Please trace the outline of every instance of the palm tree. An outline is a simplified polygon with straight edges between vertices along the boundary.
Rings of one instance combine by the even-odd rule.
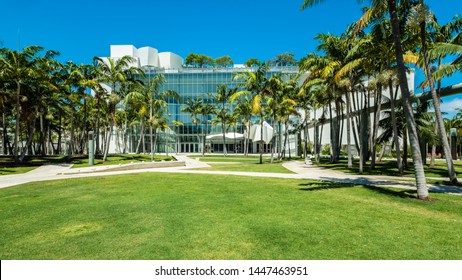
[[[130,66],[134,59],[132,56],[124,56],[121,58],[115,59],[111,58],[107,58],[107,60],[97,57],[94,58],[98,66],[97,69],[97,79],[99,82],[107,84],[111,89],[111,93],[108,99],[109,112],[112,122],[112,124],[109,129],[109,134],[107,138],[103,157],[103,161],[106,161],[110,143],[112,136],[113,127],[117,125],[115,115],[116,106],[120,101],[119,90],[122,84],[128,81],[131,76],[144,74],[140,68]]]
[[[250,99],[246,96],[245,96],[238,99],[237,100],[237,104],[233,111],[233,112],[241,121],[245,128],[244,131],[244,155],[247,156],[248,154],[248,143],[250,132],[250,121],[252,114],[252,108],[251,99]]]
[[[201,110],[203,101],[201,98],[196,99],[188,98],[185,103],[185,107],[180,110],[184,112],[190,113],[191,118],[193,123],[195,124],[198,143],[200,145],[199,129],[198,126],[200,121],[197,117],[197,115],[201,114]]]
[[[260,133],[261,137],[260,142],[260,164],[264,163],[263,162],[263,147],[264,143],[263,138],[263,129],[265,112],[265,108],[266,100],[270,95],[269,85],[268,80],[266,77],[266,72],[268,71],[268,67],[266,64],[262,64],[254,73],[249,71],[236,73],[233,80],[238,81],[243,81],[242,85],[245,89],[234,94],[231,100],[238,98],[239,96],[251,94],[252,96],[252,105],[253,113],[260,115]]]
[[[208,131],[208,122],[209,124],[208,116],[215,113],[216,109],[217,108],[213,105],[208,103],[206,104],[202,104],[200,109],[200,113],[203,117],[203,121],[205,125],[204,134],[203,132],[202,151],[202,157],[204,157],[205,153],[205,149],[206,139]]]
[[[71,62],[69,62],[63,66],[61,73],[61,78],[63,82],[61,87],[66,96],[66,100],[68,100],[70,113],[70,136],[69,140],[68,147],[67,161],[70,162],[72,158],[72,154],[74,153],[74,148],[75,122],[76,104],[79,103],[82,96],[82,93],[81,93],[84,77],[78,66]]]
[[[212,95],[218,103],[221,103],[221,107],[219,112],[224,112],[227,103],[230,102],[230,98],[236,93],[237,89],[238,88],[234,88],[228,89],[228,88],[227,84],[220,84],[222,85],[217,85],[217,91],[215,95]],[[221,120],[223,121],[222,125],[223,141],[223,152],[225,156],[227,153],[226,149],[225,136],[225,131],[226,119],[223,114]]]
[[[180,126],[184,126],[184,124],[183,123],[179,121],[173,120],[173,124],[175,128],[175,141],[176,139],[175,145],[176,149],[175,147],[176,154],[178,154],[178,149],[179,151],[178,147],[179,143],[178,142],[179,140],[178,135],[179,133],[178,129]]]
[[[44,49],[39,46],[28,46],[21,51],[3,50],[0,59],[0,67],[2,71],[4,79],[12,81],[16,88],[15,101],[15,108],[16,116],[15,123],[14,146],[14,158],[16,162],[19,162],[19,140],[21,117],[21,86],[28,81],[33,74],[34,66],[37,61],[37,54]]]
[[[432,38],[433,44],[434,49],[438,51],[440,43],[450,43],[453,38],[453,34],[458,34],[461,29],[462,31],[462,17],[456,16],[450,21],[444,25],[439,25],[436,19],[432,21],[430,25],[433,30],[431,31],[430,36]],[[438,96],[438,100],[440,98],[441,84],[442,83],[441,79],[442,77],[438,74],[442,71],[438,70],[432,74],[437,82],[437,88],[436,92]],[[434,143],[432,147],[431,159],[430,163],[429,168],[434,168],[436,152],[436,143]],[[442,56],[446,55],[444,52],[439,54],[443,55],[438,57],[437,58],[437,69],[441,68],[442,60]],[[430,47],[428,55],[432,61],[432,48]],[[438,126],[436,121],[435,124],[435,133],[439,132],[438,131]],[[460,53],[462,54],[462,50]]]
[[[221,125],[223,140],[223,155],[227,157],[226,140],[226,134],[227,130],[226,126],[229,122],[231,117],[231,114],[229,114],[229,109],[225,108],[222,108],[216,112],[216,118],[212,121],[212,125],[215,126],[219,124]]]
[[[414,165],[417,191],[418,198],[424,200],[428,199],[428,192],[421,154],[420,145],[418,138],[415,119],[413,114],[412,105],[410,101],[411,97],[408,85],[406,71],[403,56],[403,51],[401,39],[400,25],[397,8],[397,0],[371,0],[372,4],[372,7],[366,11],[367,16],[365,19],[366,22],[375,15],[382,14],[386,12],[390,15],[393,37],[394,41],[396,61],[398,73],[399,82],[403,99],[403,103],[406,120]],[[324,1],[323,0],[304,0],[301,10]]]
[[[141,89],[143,95],[147,96],[149,107],[149,115],[150,137],[151,157],[151,161],[153,160],[155,148],[153,138],[153,124],[157,122],[156,118],[163,118],[161,112],[168,109],[166,99],[169,97],[179,100],[180,98],[179,94],[172,90],[167,90],[160,92],[161,87],[166,80],[165,76],[162,74],[158,74],[150,79]],[[165,125],[161,126],[165,129]]]
[[[438,70],[432,73],[436,80],[440,80],[444,77],[450,76],[458,71],[462,71],[462,33],[459,33],[451,39],[450,42],[442,42],[436,43],[434,47],[429,50],[429,59],[440,59],[445,57],[451,55],[455,56],[454,60],[448,64],[441,65]],[[454,30],[460,31],[461,27],[455,25]],[[459,23],[462,19],[457,21]]]
[[[436,119],[441,137],[444,152],[450,180],[453,184],[457,183],[457,180],[448,140],[444,127],[444,123],[441,111],[440,99],[435,89],[434,82],[430,68],[430,62],[427,49],[427,34],[426,30],[427,22],[432,20],[433,16],[427,6],[420,0],[418,5],[413,8],[412,16],[408,19],[408,23],[410,26],[418,28],[420,32],[421,46],[421,53],[423,57],[424,67],[424,72],[428,80],[428,83],[430,87],[430,91],[432,96]]]

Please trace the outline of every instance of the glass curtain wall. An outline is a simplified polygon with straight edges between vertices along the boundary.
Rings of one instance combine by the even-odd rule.
[[[166,79],[160,91],[172,90],[178,93],[182,97],[179,101],[172,98],[167,98],[168,110],[164,117],[168,119],[168,125],[170,129],[158,130],[155,152],[164,153],[197,153],[201,152],[201,145],[204,134],[209,135],[218,134],[222,134],[221,125],[212,125],[215,115],[210,115],[205,118],[203,115],[197,115],[200,121],[196,129],[196,124],[194,123],[190,113],[181,111],[186,107],[186,102],[189,98],[195,100],[202,99],[204,104],[217,105],[211,95],[216,95],[218,85],[227,84],[229,89],[237,86],[238,83],[233,81],[233,75],[240,71],[249,70],[247,69],[225,68],[221,69],[217,68],[187,68],[171,70],[167,70],[155,68],[144,68],[148,80],[158,74],[162,73]],[[206,140],[206,152],[219,152],[223,151],[223,141],[218,139],[214,141]],[[243,148],[243,141],[236,141],[230,140],[226,142],[228,153],[242,152]],[[298,67],[291,67],[289,68],[283,68],[273,69],[267,73],[268,77],[280,72],[293,74],[298,72]],[[145,148],[146,152],[150,152],[149,137],[149,129],[146,129],[145,136]],[[238,122],[236,126],[236,133],[244,133],[243,124]],[[140,133],[139,129],[132,132],[136,135],[131,138],[138,138]],[[234,133],[234,128],[230,127],[229,132]],[[175,126],[175,122],[180,122],[183,124]],[[207,120],[208,124],[204,124]]]

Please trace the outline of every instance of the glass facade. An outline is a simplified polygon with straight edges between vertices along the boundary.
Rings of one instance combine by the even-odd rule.
[[[163,74],[166,79],[160,91],[172,90],[178,93],[181,98],[179,101],[172,98],[167,99],[168,111],[165,117],[168,119],[169,131],[158,131],[156,149],[159,152],[179,152],[183,153],[196,152],[201,152],[200,144],[205,133],[208,135],[222,133],[221,129],[221,125],[212,126],[212,121],[216,116],[209,115],[206,121],[202,115],[197,116],[200,120],[196,131],[196,126],[189,112],[182,112],[182,109],[186,107],[186,102],[189,98],[195,100],[202,99],[204,103],[215,104],[215,102],[209,95],[217,93],[217,86],[225,84],[230,88],[237,86],[238,82],[233,81],[233,76],[239,72],[252,70],[249,68],[185,68],[168,70],[152,67],[143,67],[146,77],[150,78],[158,74]],[[279,67],[272,68],[267,72],[268,78],[276,73],[298,74],[298,67]],[[234,142],[227,142],[227,148],[228,152],[241,152],[242,141]],[[211,143],[206,141],[207,146],[206,150],[220,152],[223,148],[223,144],[219,141]],[[242,124],[238,124],[236,133],[244,133]],[[182,125],[174,126],[174,121],[183,123]],[[234,132],[231,127],[230,132]],[[145,137],[149,137],[148,132]],[[146,143],[150,141],[146,138]]]

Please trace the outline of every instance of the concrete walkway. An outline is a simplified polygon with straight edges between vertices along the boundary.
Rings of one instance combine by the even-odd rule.
[[[371,176],[348,174],[333,170],[318,167],[314,165],[307,165],[300,161],[292,161],[284,163],[283,166],[294,173],[274,173],[252,172],[223,171],[201,170],[195,170],[199,168],[205,169],[210,166],[206,163],[202,162],[197,159],[190,158],[184,155],[176,155],[177,160],[185,163],[181,166],[123,170],[118,166],[98,166],[78,168],[71,168],[71,165],[63,164],[44,165],[24,174],[0,176],[0,188],[8,187],[22,184],[30,182],[78,178],[94,176],[103,176],[122,174],[152,172],[188,173],[203,174],[216,174],[240,176],[297,179],[310,179],[362,185],[369,185],[410,189],[415,189],[415,179],[406,177],[376,176]],[[441,192],[462,195],[462,188],[449,186],[444,186],[428,185],[430,192]]]

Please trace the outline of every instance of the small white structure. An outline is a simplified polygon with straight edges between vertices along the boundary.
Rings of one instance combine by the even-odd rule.
[[[225,141],[228,140],[240,140],[244,139],[244,135],[240,133],[228,132],[229,133],[225,133]],[[206,136],[206,138],[207,140],[216,141],[218,142],[223,140],[223,134],[221,133],[219,134],[214,134]]]
[[[262,141],[266,144],[270,143],[274,135],[274,130],[265,120],[263,123],[263,138],[261,135],[261,125],[252,125],[250,128],[249,139],[250,139],[254,142]]]
[[[159,67],[161,68],[170,69],[177,69],[182,67],[183,63],[183,58],[176,54],[171,52],[163,52],[158,54],[159,63]]]

